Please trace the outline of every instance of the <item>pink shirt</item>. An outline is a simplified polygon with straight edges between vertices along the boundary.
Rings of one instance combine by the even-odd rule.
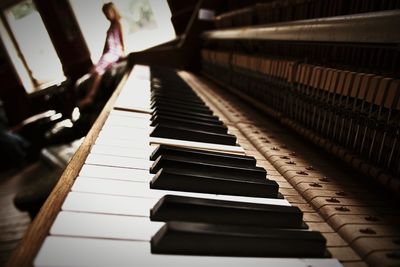
[[[106,40],[105,45],[103,50],[103,54],[98,62],[95,67],[95,71],[100,75],[101,75],[105,72],[107,68],[117,61],[120,57],[124,55],[123,51],[121,31],[117,24],[111,24],[107,32]]]

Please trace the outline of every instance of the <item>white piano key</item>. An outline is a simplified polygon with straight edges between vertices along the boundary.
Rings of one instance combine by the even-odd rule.
[[[259,258],[201,256],[150,254],[150,242],[103,239],[77,238],[68,237],[48,236],[45,240],[34,262],[34,266],[39,267],[48,267],[85,266],[89,267],[108,266],[118,266],[122,267],[127,266],[156,266],[193,267],[227,267],[225,266],[236,267],[242,266],[251,267],[263,267],[267,266],[282,267],[338,267],[343,266],[335,259],[309,259],[287,258]]]
[[[129,168],[148,170],[149,170],[150,167],[152,163],[149,159],[145,159],[135,158],[116,156],[90,153],[86,159],[85,163],[88,164],[100,165],[105,166],[111,166]]]
[[[129,136],[128,137],[127,134],[112,133],[114,132],[105,130],[107,131],[100,130],[99,134],[97,139],[102,138],[117,140],[123,140],[137,143],[137,147],[141,147],[149,145],[151,139],[149,135],[150,133],[146,131],[147,132],[136,132],[134,136],[135,137]]]
[[[150,100],[151,92],[150,87],[151,83],[147,80],[139,79],[131,74],[127,80],[125,84],[123,89],[114,104],[114,109],[120,109],[133,111],[146,112],[150,112]]]
[[[243,147],[237,146],[223,145],[190,141],[186,141],[175,139],[158,138],[154,137],[149,137],[148,134],[144,133],[140,136],[136,136],[136,140],[132,140],[131,138],[122,138],[115,134],[114,135],[110,132],[104,134],[101,130],[95,142],[97,144],[112,145],[125,147],[140,148],[146,147],[149,144],[155,146],[162,144],[174,146],[211,151],[244,155],[245,155]],[[140,142],[137,140],[142,140]]]
[[[146,80],[150,80],[150,67],[146,65],[135,65],[131,71],[132,74],[135,78],[140,79]]]
[[[145,149],[151,146],[149,137],[143,137],[140,142],[134,140],[130,140],[115,138],[112,136],[106,136],[101,134],[101,131],[98,137],[95,141],[95,144],[100,144],[114,146],[130,148],[139,149]],[[154,144],[153,147],[156,147],[156,144]],[[145,140],[142,139],[148,138]]]
[[[150,114],[134,112],[126,111],[115,110],[111,110],[107,120],[110,119],[118,121],[122,119],[123,120],[144,120],[150,122],[151,115]]]
[[[215,151],[229,152],[233,153],[244,154],[244,150],[239,146],[223,145],[212,143],[199,142],[168,138],[148,137],[154,128],[149,126],[147,129],[143,128],[135,128],[115,126],[107,126],[105,125],[99,134],[99,138],[103,138],[105,137],[117,139],[132,140],[140,140],[142,143],[148,140],[152,144],[165,144],[184,147],[193,148],[203,149]]]
[[[209,143],[198,142],[181,140],[177,139],[169,139],[163,138],[151,137],[150,140],[150,144],[162,144],[171,145],[190,148],[207,150],[220,152],[231,153],[240,154],[245,155],[244,150],[242,147],[238,146],[224,145]]]
[[[86,164],[84,164],[81,169],[79,174],[80,176],[96,178],[109,179],[123,180],[130,181],[135,181],[150,182],[154,175],[150,174],[148,170],[138,169],[132,169],[116,167]]]
[[[140,128],[147,129],[150,124],[148,120],[146,120],[138,118],[130,118],[126,117],[124,118],[122,117],[118,118],[114,118],[117,116],[115,116],[112,118],[109,117],[105,122],[103,127],[107,126],[111,126],[135,128]]]
[[[135,197],[117,196],[97,194],[90,193],[70,192],[63,203],[62,210],[67,211],[110,214],[136,216],[149,217],[150,210],[158,201],[158,199],[154,199]]]
[[[253,197],[248,197],[225,195],[219,195],[203,193],[184,192],[180,191],[162,190],[150,189],[149,184],[150,183],[113,180],[84,177],[79,176],[75,181],[71,191],[76,192],[81,192],[102,194],[122,196],[128,196],[150,198],[155,198],[159,199],[165,195],[170,194],[175,195],[195,197],[224,200],[239,201],[254,203],[290,206],[289,202],[284,199],[263,198]]]
[[[98,137],[110,137],[118,139],[131,140],[146,140],[149,138],[151,144],[165,144],[184,147],[210,150],[214,151],[229,152],[233,153],[244,154],[244,149],[239,146],[225,145],[210,143],[190,141],[175,139],[165,138],[149,137],[149,135],[154,127],[149,127],[148,129],[132,128],[126,127],[108,126],[104,126],[100,133]]]
[[[93,154],[116,155],[114,156],[128,157],[145,159],[149,159],[149,157],[153,150],[149,146],[145,148],[139,149],[135,149],[124,147],[123,147],[108,145],[95,144],[91,149],[90,153]]]
[[[122,116],[110,115],[105,122],[104,125],[117,126],[129,127],[134,128],[140,128],[138,127],[147,128],[150,124],[150,123],[149,119],[145,118],[137,118]]]
[[[118,116],[120,118],[115,118],[116,116],[111,117],[109,116],[107,120],[105,122],[103,126],[103,130],[104,129],[108,127],[123,127],[129,129],[127,130],[140,129],[145,129],[150,127],[150,123],[151,123],[148,119],[140,118],[128,117],[124,117]]]
[[[139,138],[143,137],[147,137],[148,138],[153,128],[149,126],[144,127],[140,128],[135,128],[116,126],[110,126],[104,125],[101,131],[101,134],[123,139],[136,140]]]
[[[150,221],[150,218],[146,217],[124,216],[119,215],[97,214],[89,213],[67,212],[63,211],[59,213],[50,230],[50,235],[56,235],[82,237],[117,239],[146,241],[150,241],[152,236],[165,224],[162,222],[156,222]]]
[[[150,121],[151,115],[151,114],[144,113],[140,112],[127,111],[123,110],[118,110],[114,109],[110,111],[110,115],[117,116],[125,117],[140,118],[148,118]]]

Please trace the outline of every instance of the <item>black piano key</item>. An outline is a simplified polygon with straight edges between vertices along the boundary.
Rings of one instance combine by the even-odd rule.
[[[196,117],[201,117],[213,119],[218,119],[218,117],[214,115],[211,114],[198,111],[192,111],[176,109],[172,107],[160,107],[156,106],[153,110],[153,112],[161,112],[159,113],[166,112],[177,112],[182,113]]]
[[[320,232],[289,229],[280,229],[257,227],[241,226],[223,225],[199,223],[177,222],[168,222],[151,238],[151,253],[170,254],[203,255],[238,256],[259,257],[294,257],[305,258],[324,257],[326,250],[326,240]]]
[[[209,199],[182,196],[166,195],[158,201],[156,205],[150,210],[150,218],[154,221],[178,221],[236,225],[250,225],[284,229],[286,228],[297,229],[303,229],[306,227],[302,221],[303,216],[301,211],[298,207],[260,204],[232,201]]]
[[[265,169],[258,167],[247,167],[229,166],[228,164],[220,163],[208,163],[200,162],[195,159],[190,159],[181,157],[165,155],[161,155],[155,160],[150,169],[150,173],[156,174],[160,169],[164,168],[182,170],[188,171],[194,174],[204,174],[213,175],[217,177],[232,178],[239,178],[245,180],[249,179],[264,180],[266,179],[267,173]]]
[[[209,143],[227,145],[232,145],[232,146],[236,145],[236,138],[234,135],[226,134],[212,133],[204,131],[194,130],[182,127],[176,127],[165,125],[156,125],[150,135],[152,137],[169,138],[182,140],[202,142]]]
[[[188,159],[194,160],[207,163],[219,163],[224,165],[242,167],[256,167],[256,160],[254,157],[239,155],[218,152],[201,150],[181,147],[177,147],[165,145],[159,145],[152,153],[149,159],[155,161],[159,156],[164,155],[177,156],[184,157]]]
[[[152,99],[155,97],[164,97],[169,96],[167,97],[183,100],[200,101],[200,98],[195,94],[189,94],[181,92],[174,92],[170,91],[164,92],[156,92],[152,91],[150,95],[151,99]]]
[[[155,116],[159,115],[164,116],[168,116],[170,117],[181,118],[196,121],[209,123],[223,125],[223,122],[219,120],[219,118],[215,116],[213,117],[203,117],[195,116],[179,112],[180,111],[164,111],[160,112],[156,111],[153,111],[152,114],[151,120],[153,120]]]
[[[188,104],[180,104],[172,103],[174,104],[168,103],[166,103],[162,101],[156,101],[158,102],[154,102],[151,104],[151,108],[162,107],[168,108],[172,108],[178,110],[186,110],[194,112],[199,112],[212,115],[214,113],[206,106],[195,106]]]
[[[153,122],[151,126],[158,125],[166,126],[170,128],[183,128],[190,131],[196,131],[205,132],[211,134],[224,135],[228,135],[228,131],[226,128],[222,127],[213,127],[213,125],[198,123],[194,122],[190,122],[173,120],[157,119],[159,120],[154,120],[154,124]],[[188,137],[187,139],[192,141],[192,139]],[[232,142],[228,144],[234,144],[234,142]]]
[[[195,105],[203,106],[206,104],[200,99],[181,99],[176,97],[170,96],[159,95],[155,95],[151,97],[151,101],[154,102],[163,101],[175,103],[179,103],[190,104],[188,103]]]
[[[173,105],[189,105],[193,107],[200,108],[207,108],[207,107],[204,102],[198,102],[192,101],[190,102],[185,100],[181,100],[168,98],[156,98],[151,101],[151,103],[152,105],[158,103],[163,103]]]
[[[222,177],[218,175],[211,175],[206,173],[202,174],[196,174],[183,170],[168,168],[159,170],[150,183],[150,188],[153,189],[170,190],[190,192],[204,193],[219,194],[257,197],[278,198],[278,192],[279,186],[275,181],[264,179],[266,180],[254,179],[246,179],[235,177]]]
[[[150,125],[154,126],[158,124],[163,125],[161,124],[166,124],[177,127],[182,126],[188,128],[199,130],[216,133],[220,133],[222,134],[227,133],[228,129],[224,126],[219,124],[215,124],[185,119],[168,116],[156,115],[158,116],[154,116],[152,121]]]
[[[199,109],[193,108],[189,106],[179,105],[181,106],[175,105],[168,105],[161,103],[155,103],[152,108],[154,109],[167,110],[178,110],[178,111],[186,113],[187,112],[199,114],[213,115],[213,113],[211,110],[207,109]]]

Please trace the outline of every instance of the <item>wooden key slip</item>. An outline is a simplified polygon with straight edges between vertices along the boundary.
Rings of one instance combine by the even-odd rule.
[[[303,192],[303,196],[310,201],[315,198],[318,197],[344,197],[355,200],[356,201],[363,202],[367,200],[370,201],[377,201],[381,199],[376,196],[370,195],[367,191],[361,192],[353,192],[350,190],[328,190],[314,189],[310,189]]]
[[[264,167],[268,169],[268,168],[272,169],[276,169],[275,168],[273,164],[270,164],[272,163],[264,158],[266,157],[263,157],[263,156],[260,152],[261,157],[262,155],[262,159],[257,159],[257,164],[258,162],[259,166]]]
[[[300,203],[295,205],[296,206],[304,213],[307,212],[315,212],[315,209],[310,205],[307,203],[303,204]]]
[[[379,251],[385,250],[394,252],[399,250],[399,238],[397,237],[361,237],[357,239],[352,243],[352,244],[355,249],[360,255],[363,258],[367,257],[370,254],[374,252]]]
[[[343,173],[339,171],[335,170],[331,170],[327,172],[322,171],[316,167],[309,165],[302,166],[297,164],[295,160],[291,161],[284,161],[283,164],[278,164],[281,162],[275,162],[274,166],[275,165],[277,169],[281,172],[281,174],[286,176],[290,178],[296,175],[300,175],[318,177],[323,177],[329,174],[330,176],[334,177],[338,177],[343,176]]]
[[[345,205],[333,204],[331,205],[326,205],[320,208],[319,211],[322,216],[326,219],[327,219],[335,215],[363,215],[368,216],[372,214],[379,216],[380,215],[398,215],[398,210],[397,212],[394,208],[380,207],[374,207],[363,205],[355,205],[347,206]]]
[[[259,149],[260,153],[264,155],[264,157],[268,160],[272,157],[290,157],[290,156],[292,152],[282,152],[279,148],[275,147],[265,147],[261,149]],[[278,149],[279,149],[279,151],[277,150]],[[272,150],[274,151],[271,151]]]
[[[385,238],[388,237],[396,239],[400,239],[400,230],[394,226],[388,225],[381,225],[375,224],[377,225],[365,224],[349,224],[341,227],[338,233],[346,239],[349,243],[353,243],[356,240],[363,237]]]
[[[293,187],[291,184],[286,181],[275,181],[278,183],[279,187],[279,188],[288,189],[292,189]]]
[[[311,200],[311,202],[315,208],[319,209],[324,206],[326,205],[330,205],[334,204],[336,205],[353,206],[360,206],[364,204],[365,205],[379,207],[386,207],[384,206],[388,204],[384,201],[376,200],[366,200],[360,201],[356,199],[352,198],[336,196],[337,197],[316,197]]]
[[[322,176],[317,177],[309,176],[303,176],[299,175],[291,178],[290,181],[286,176],[286,178],[293,186],[297,188],[298,185],[304,183],[303,187],[298,189],[300,191],[304,189],[304,186],[308,186],[310,184],[316,184],[314,183],[323,184],[331,184],[336,183],[333,179],[325,177],[320,177]],[[340,184],[342,185],[346,185],[355,186],[355,183],[349,182],[343,180]]]
[[[309,228],[315,231],[318,231],[322,233],[335,233],[335,231],[328,223],[324,222],[308,222],[307,224]]]
[[[334,215],[330,217],[327,221],[336,231],[340,231],[341,227],[346,226],[344,225],[354,224],[375,225],[379,225],[398,224],[400,220],[399,216],[394,217],[382,216],[375,216],[374,214],[368,215],[349,215],[341,214],[339,215]]]
[[[286,175],[289,179],[292,177],[300,175],[307,176],[320,177],[324,177],[328,175],[334,179],[338,179],[339,180],[342,178],[346,177],[343,173],[342,171],[335,169],[337,170],[330,170],[329,173],[330,174],[324,173],[313,166],[309,166],[303,167],[302,166],[298,167],[294,165],[289,164],[288,168],[292,168],[292,170],[288,169],[285,171]],[[347,180],[349,180],[348,177]]]
[[[390,250],[384,250],[380,251],[372,251],[363,259],[367,262],[372,266],[399,266],[400,264],[400,257],[399,250],[394,250],[396,251]]]
[[[316,223],[322,223],[326,221],[317,213],[315,212],[304,212],[303,215],[303,221],[307,223],[311,222]]]
[[[332,255],[332,257],[339,259],[342,262],[356,262],[361,261],[361,259],[359,255],[350,247],[349,246],[347,247],[331,247],[330,246],[329,251]]]
[[[297,196],[298,194],[297,190],[296,190],[293,188],[281,188],[280,187],[279,192],[286,197],[289,196]],[[272,180],[274,179],[268,178],[271,180]]]
[[[244,149],[246,153],[246,154],[250,155],[258,160],[265,160],[265,157],[260,153],[258,151],[251,143],[247,142],[242,142],[238,141],[238,142],[243,148],[243,145],[247,146]]]
[[[343,203],[346,200],[350,201],[353,203],[357,203],[357,202],[361,203],[365,201],[366,201],[367,197],[364,195],[366,194],[347,193],[346,191],[336,191],[314,190],[307,190],[302,194],[307,200],[311,202],[317,199],[325,199],[325,201],[335,205]],[[372,198],[368,198],[368,202],[371,203],[374,201],[380,201],[376,198],[374,199]]]
[[[330,182],[326,181],[325,183],[321,182],[317,181],[319,182],[311,183],[302,183],[297,185],[296,187],[300,192],[304,192],[310,190],[323,190],[334,191],[334,193],[339,192],[351,192],[364,193],[368,193],[368,190],[364,188],[357,186],[342,185],[339,181]],[[347,180],[342,180],[345,181]]]
[[[337,233],[322,233],[322,235],[326,238],[327,242],[327,246],[330,247],[347,247],[350,245]]]
[[[308,169],[316,169],[321,171],[322,172],[329,170],[333,170],[327,162],[322,161],[318,162],[314,161],[315,162],[310,163],[310,161],[305,159],[302,157],[293,157],[285,156],[287,157],[277,156],[273,156],[269,158],[269,161],[273,163],[277,166],[287,166],[287,165],[305,168]]]
[[[266,167],[267,173],[267,177],[269,180],[273,180],[279,182],[287,182],[285,178],[282,176],[278,174],[271,174],[272,170],[270,170],[267,168]],[[263,167],[261,166],[257,165],[260,167]]]
[[[320,175],[315,176],[307,175],[297,174],[290,177],[289,176],[285,176],[285,177],[288,181],[294,185],[296,185],[300,183],[328,183],[333,184],[337,183],[341,185],[346,186],[356,187],[357,183],[353,181],[350,181],[347,179],[342,178],[338,177],[333,177],[333,178]]]
[[[308,204],[308,203],[302,196],[298,195],[296,196],[290,196],[286,197],[286,201],[287,199],[290,203],[295,204]],[[316,212],[315,214],[317,214]]]
[[[360,260],[356,261],[344,261],[340,262],[342,263],[344,267],[368,267],[368,265],[363,261]]]

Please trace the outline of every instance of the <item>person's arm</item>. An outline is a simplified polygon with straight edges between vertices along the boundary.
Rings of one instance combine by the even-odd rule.
[[[118,24],[118,28],[119,38],[121,43],[120,43],[122,50],[124,56],[125,54],[125,50],[124,39],[123,28],[121,23],[119,21]]]

